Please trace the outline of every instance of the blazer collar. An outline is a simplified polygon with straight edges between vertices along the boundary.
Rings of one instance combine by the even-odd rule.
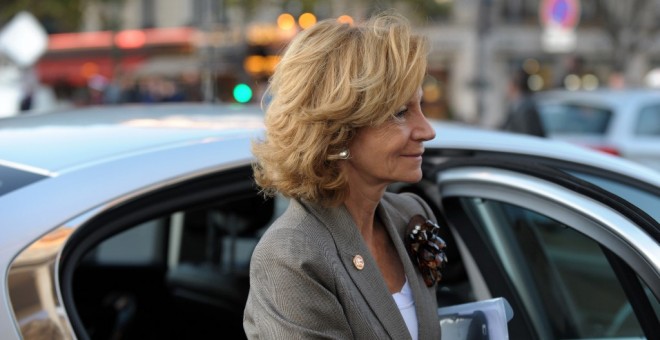
[[[344,206],[329,208],[305,202],[311,213],[328,229],[334,240],[342,262],[355,285],[366,301],[375,316],[380,320],[382,328],[394,339],[410,339],[408,329],[375,261],[363,240],[349,212]],[[358,255],[364,259],[364,266],[362,270],[358,270],[352,260]],[[383,220],[384,224],[389,224],[388,220]],[[378,211],[382,210],[379,205]]]
[[[376,263],[363,240],[349,212],[343,205],[336,208],[328,208],[308,202],[301,202],[307,211],[313,215],[325,226],[332,236],[342,262],[355,284],[390,337],[396,339],[409,339],[409,333],[399,309],[391,295]],[[415,302],[418,325],[419,339],[427,339],[440,338],[440,327],[437,315],[437,306],[435,300],[435,294],[429,294],[429,290],[434,289],[427,287],[419,271],[411,261],[403,242],[405,230],[411,216],[392,205],[388,199],[381,199],[376,212],[385,226],[403,263],[405,273],[412,291]],[[365,265],[363,270],[358,270],[353,263],[354,255],[362,255]]]

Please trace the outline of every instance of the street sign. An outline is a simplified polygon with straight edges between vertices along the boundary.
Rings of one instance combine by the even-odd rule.
[[[33,15],[27,12],[20,12],[8,23],[0,31],[0,53],[6,56],[20,67],[28,67],[33,65],[43,54],[46,51],[48,43],[48,36],[45,30]]]
[[[569,52],[574,50],[576,42],[575,28],[579,22],[580,14],[580,4],[579,0],[543,0],[539,6],[539,17],[543,30],[542,40],[544,49],[549,52]]]
[[[553,26],[558,26],[564,29],[574,29],[577,25],[580,15],[580,4],[578,0],[543,0],[540,5],[539,14],[541,22],[544,27]]]

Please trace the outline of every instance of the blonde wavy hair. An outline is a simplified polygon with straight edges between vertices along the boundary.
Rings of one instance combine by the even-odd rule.
[[[255,180],[265,194],[271,196],[279,192],[285,196],[330,205],[341,204],[348,194],[347,180],[340,170],[339,160],[328,160],[328,155],[335,155],[348,147],[357,130],[366,126],[377,126],[387,121],[409,100],[422,82],[426,70],[429,47],[427,39],[414,33],[407,19],[390,11],[375,16],[361,24],[353,26],[329,19],[320,22],[298,34],[287,48],[270,81],[268,92],[272,98],[265,115],[266,139],[253,141],[252,150],[257,160],[253,166]]]

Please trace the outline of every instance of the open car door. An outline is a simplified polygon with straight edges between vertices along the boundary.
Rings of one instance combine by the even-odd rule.
[[[496,142],[488,151],[454,142],[452,146],[430,145],[425,154],[425,179],[421,185],[399,189],[415,191],[426,198],[435,209],[439,219],[445,219],[449,228],[442,237],[447,241],[449,261],[438,289],[439,306],[445,306],[498,297],[505,297],[513,307],[514,316],[508,325],[510,339],[659,338],[660,258],[660,188],[657,183],[597,166],[601,159],[580,161],[579,156],[552,157],[552,152],[533,154],[510,148],[499,151]]]

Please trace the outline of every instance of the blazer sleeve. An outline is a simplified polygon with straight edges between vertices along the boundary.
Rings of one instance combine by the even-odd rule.
[[[329,264],[322,242],[298,230],[283,228],[278,228],[264,236],[254,252],[250,266],[250,291],[244,314],[244,329],[249,339],[348,339],[353,338],[349,324],[334,291],[333,267]]]

